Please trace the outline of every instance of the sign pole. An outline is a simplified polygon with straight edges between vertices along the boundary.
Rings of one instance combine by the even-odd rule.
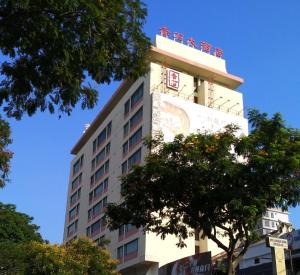
[[[286,275],[285,257],[284,250],[284,249],[288,249],[288,244],[287,240],[278,238],[271,237],[267,237],[266,240],[266,245],[271,248],[272,255],[273,275]]]

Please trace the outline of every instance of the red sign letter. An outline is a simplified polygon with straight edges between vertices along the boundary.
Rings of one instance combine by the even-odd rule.
[[[160,35],[164,37],[168,38],[170,33],[167,27],[163,27],[161,28],[160,29]]]
[[[195,40],[191,37],[187,40],[187,44],[192,47],[195,48],[196,48]]]
[[[204,41],[201,41],[201,50],[207,53],[210,53],[211,47],[212,46],[208,43]]]

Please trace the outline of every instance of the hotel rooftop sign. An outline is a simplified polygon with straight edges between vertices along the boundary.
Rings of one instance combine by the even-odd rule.
[[[197,48],[202,51],[206,53],[211,54],[219,58],[222,58],[223,54],[223,50],[221,48],[213,47],[212,45],[205,41],[201,41],[199,45],[196,43],[194,38],[190,37],[189,38],[185,40],[184,37],[184,35],[178,32],[174,32],[173,35],[174,42],[175,41],[184,44],[185,44],[193,48]],[[167,38],[170,38],[170,32],[168,28],[167,27],[164,27],[160,28],[160,35]]]

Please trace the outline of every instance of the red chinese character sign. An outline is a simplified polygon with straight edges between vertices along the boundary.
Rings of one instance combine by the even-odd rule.
[[[174,41],[175,41],[183,43],[183,35],[182,34],[178,32],[174,32]]]
[[[167,77],[166,86],[174,90],[178,90],[179,89],[180,73],[177,71],[171,69],[167,69]]]
[[[218,56],[216,57],[222,58],[223,54],[223,50],[220,48],[215,48],[214,54],[216,55],[214,56]]]
[[[199,49],[203,52],[209,54],[211,54],[219,58],[222,58],[223,56],[223,50],[220,48],[213,47],[212,45],[205,41],[201,41],[199,46],[197,48],[197,45],[195,41],[192,37],[187,38],[189,39],[184,40],[184,35],[178,32],[174,32],[173,35],[173,40],[180,43],[185,44],[190,47]],[[160,29],[160,35],[166,38],[169,38],[170,34],[170,33],[169,29],[165,26],[161,28]]]
[[[201,50],[207,53],[211,53],[210,52],[212,46],[208,43],[205,41],[201,41]]]
[[[170,33],[168,28],[167,27],[164,27],[160,28],[160,35],[165,37],[168,38]]]

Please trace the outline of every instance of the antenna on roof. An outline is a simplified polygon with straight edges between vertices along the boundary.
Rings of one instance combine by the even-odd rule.
[[[87,124],[84,125],[84,129],[83,133],[85,133],[90,126],[91,125],[87,123]]]

